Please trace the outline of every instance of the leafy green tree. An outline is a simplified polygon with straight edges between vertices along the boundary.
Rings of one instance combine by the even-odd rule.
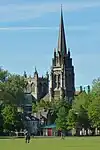
[[[97,97],[97,95],[100,96],[100,78],[96,78],[98,79],[94,79],[92,83],[92,92],[91,90],[92,94],[95,94]]]
[[[14,125],[14,131],[16,129],[18,132],[22,129],[24,129],[24,124],[22,114],[17,112],[16,115],[16,121]]]
[[[55,111],[56,113],[56,118],[57,116],[55,123],[56,121],[57,129],[62,129],[60,130],[66,131],[68,127],[67,122],[68,113],[71,107],[71,106],[68,102],[68,101],[64,99],[60,99],[58,102],[57,100],[55,104],[54,102],[54,107],[56,103]]]
[[[90,94],[85,93],[87,92],[84,92],[80,93],[77,97],[76,95],[74,102],[73,100],[72,108],[76,111],[78,111],[79,110],[81,106],[86,109],[88,109],[88,106],[90,102]]]
[[[91,126],[91,128],[93,132],[94,135],[95,131],[95,127],[96,128],[100,129],[100,78],[96,78],[98,79],[93,80],[91,93],[90,92],[90,97],[91,101],[88,107],[88,115],[90,120]]]
[[[88,115],[91,122],[91,127],[95,128],[99,128],[100,130],[100,98],[98,97],[96,97],[89,106],[88,109]]]
[[[50,101],[40,100],[39,104],[38,102],[37,105],[39,109],[43,109],[47,110],[51,109],[52,105],[52,103]]]
[[[88,115],[88,107],[90,103],[90,94],[85,93],[87,92],[83,92],[76,97],[75,98],[74,102],[73,100],[72,108],[69,112],[68,117],[68,128],[73,129],[71,128],[76,128],[76,130],[79,130],[83,128],[87,130],[90,126],[90,123]]]
[[[60,108],[64,107],[66,111],[67,115],[68,114],[69,110],[71,107],[71,106],[68,102],[67,100],[63,99],[59,99],[57,100],[53,100],[50,102],[48,104],[49,108],[48,106],[49,110],[49,120],[50,118],[49,122],[53,123],[57,120],[55,119],[59,117],[58,116]]]
[[[56,113],[57,114],[58,113],[60,108],[63,107],[65,107],[67,112],[68,113],[72,106],[71,105],[68,101],[69,100],[61,99],[57,99],[59,100],[54,100],[50,103],[52,103],[52,107]]]
[[[72,109],[69,111],[68,118],[68,128],[70,129],[74,129],[72,128],[76,129],[77,135],[79,132],[78,131],[83,128],[86,130],[86,134],[88,134],[88,130],[87,130],[90,126],[90,121],[88,115],[88,114],[87,110],[83,107],[81,105],[77,112],[76,111]]]
[[[24,89],[25,89],[27,84],[25,83],[27,83],[24,77],[19,75],[14,74],[10,74],[8,71],[1,69],[0,70],[0,104],[3,104],[4,106],[4,107],[0,114],[0,125],[2,129],[2,123],[4,123],[3,126],[6,130],[8,130],[16,128],[18,129],[23,127],[23,123],[22,122],[21,117],[17,111],[17,107],[22,106],[24,101]],[[3,116],[3,120],[2,118]]]
[[[0,85],[0,97],[1,101],[3,101],[4,103],[11,104],[9,103],[13,104],[12,103],[16,105],[21,105],[23,103],[24,99],[24,89],[26,86],[26,82],[24,78],[24,77],[17,75],[10,75],[6,81],[5,82],[1,82]]]
[[[2,108],[2,104],[0,104],[0,132],[4,131],[3,130],[3,121],[2,110],[3,106]]]
[[[78,120],[77,113],[72,109],[70,109],[68,114],[68,118],[67,122],[68,126],[68,129],[72,129],[77,127],[76,126]]]
[[[60,108],[57,114],[56,125],[57,129],[59,130],[66,131],[68,126],[67,125],[67,117],[68,113],[65,107],[64,106]]]
[[[12,105],[5,105],[4,109],[2,110],[2,114],[4,123],[3,126],[6,131],[11,131],[12,130],[13,131],[15,127],[17,122],[16,117],[18,113],[16,107]]]
[[[87,132],[87,130],[90,126],[90,123],[87,110],[82,106],[80,107],[77,117],[78,115],[77,120],[78,118],[78,123],[80,127],[85,129]]]

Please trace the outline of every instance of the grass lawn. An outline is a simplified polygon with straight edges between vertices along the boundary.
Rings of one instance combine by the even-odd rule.
[[[100,150],[100,137],[69,137],[64,140],[63,140],[59,138],[39,138],[31,139],[31,142],[28,144],[26,144],[24,139],[0,139],[0,150]]]

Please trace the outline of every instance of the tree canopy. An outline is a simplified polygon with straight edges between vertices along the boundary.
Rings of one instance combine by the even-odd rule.
[[[22,106],[24,101],[24,89],[26,86],[26,82],[24,77],[19,75],[14,74],[10,74],[8,71],[1,69],[0,70],[0,129],[4,128],[7,132],[7,130],[12,130],[16,128],[21,128],[22,124],[20,115],[18,113],[18,106]]]
[[[48,117],[49,121],[49,123],[56,123],[57,129],[66,130],[72,129],[74,128],[78,128],[87,130],[91,128],[96,128],[100,129],[100,78],[93,80],[92,88],[91,89],[89,93],[84,92],[86,91],[82,91],[79,95],[74,98],[72,105],[65,99],[60,99],[56,100],[52,99],[52,101],[48,101],[42,100],[38,101],[35,103],[33,103],[32,109],[33,113],[41,112],[43,110],[48,112],[49,113]],[[15,130],[15,129],[19,130],[24,127],[23,126],[23,122],[21,116],[21,111],[19,114],[17,109],[19,106],[22,107],[24,103],[25,93],[24,91],[27,85],[27,82],[25,77],[20,75],[14,74],[9,73],[8,71],[0,68],[0,131],[7,130]]]

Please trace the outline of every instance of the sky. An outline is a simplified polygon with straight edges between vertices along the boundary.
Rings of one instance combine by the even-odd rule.
[[[51,66],[51,62],[53,55],[54,48],[57,48],[58,32],[60,20],[60,8],[62,3],[63,8],[63,12],[65,28],[67,45],[71,51],[71,55],[73,59],[73,64],[75,67],[75,84],[77,88],[81,85],[86,86],[89,84],[92,84],[93,79],[100,77],[100,70],[99,66],[100,62],[100,6],[100,0],[58,0],[33,0],[0,0],[0,66],[12,73],[20,74],[22,75],[25,69],[28,75],[33,75],[35,66],[36,66],[40,76],[45,75],[46,71],[49,71]]]

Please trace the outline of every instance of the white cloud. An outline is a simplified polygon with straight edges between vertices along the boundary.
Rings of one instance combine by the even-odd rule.
[[[0,7],[0,19],[1,23],[3,21],[12,21],[25,20],[30,19],[35,17],[39,17],[44,14],[46,13],[55,12],[59,12],[60,8],[60,3],[56,3],[50,2],[52,3],[43,3],[39,4],[33,3],[22,3],[12,4],[14,3],[6,4],[1,4]],[[63,3],[63,10],[66,11],[76,11],[81,10],[87,8],[100,7],[100,2],[92,2],[90,1],[88,2],[84,1],[86,2],[81,2],[67,3]]]
[[[58,27],[0,27],[0,30],[3,31],[12,31],[25,30],[58,30]]]
[[[51,31],[52,30],[56,31],[54,30],[59,30],[59,26],[50,27],[48,26],[15,26],[17,27],[11,26],[7,26],[9,27],[0,27],[0,31],[16,31],[20,30],[18,31],[27,30],[34,30],[32,31],[36,30],[34,31],[39,30],[45,30],[49,31],[50,30]],[[98,22],[97,24],[93,24],[85,26],[86,25],[82,26],[77,26],[79,25],[75,26],[67,26],[66,28],[66,26],[64,27],[68,30],[66,31],[95,31],[93,30],[97,31],[95,30],[99,31],[99,27],[100,25]]]

